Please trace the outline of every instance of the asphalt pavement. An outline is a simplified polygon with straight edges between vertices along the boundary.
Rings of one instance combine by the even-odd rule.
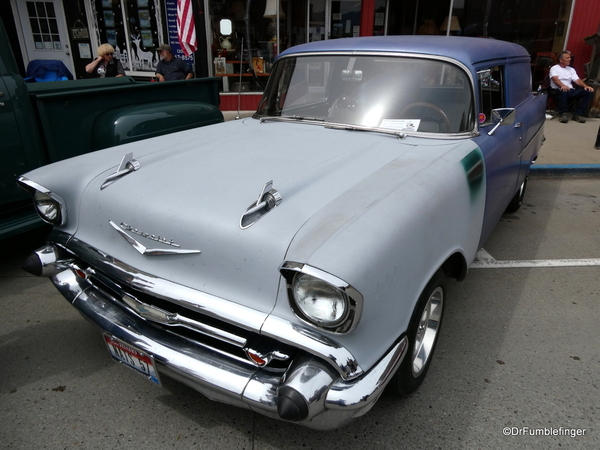
[[[546,120],[546,138],[537,165],[569,166],[569,171],[539,172],[530,180],[524,203],[518,212],[503,217],[464,281],[451,283],[440,340],[428,377],[418,391],[403,400],[384,395],[370,412],[345,428],[329,432],[317,432],[209,400],[189,388],[163,376],[161,389],[111,360],[98,330],[81,318],[47,279],[30,276],[19,268],[25,256],[43,243],[43,233],[30,233],[0,247],[0,449],[215,449],[230,450],[319,449],[535,449],[558,448],[583,449],[600,448],[600,285],[598,280],[600,261],[600,182],[591,166],[600,166],[600,150],[593,149],[600,119],[589,119],[586,124]]]

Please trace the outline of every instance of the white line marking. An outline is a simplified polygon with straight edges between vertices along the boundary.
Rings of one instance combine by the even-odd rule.
[[[475,259],[469,268],[476,269],[499,268],[519,268],[556,267],[570,267],[593,266],[600,266],[600,258],[582,259],[557,259],[535,260],[513,260],[499,261],[492,257],[486,250],[482,248],[477,253]]]

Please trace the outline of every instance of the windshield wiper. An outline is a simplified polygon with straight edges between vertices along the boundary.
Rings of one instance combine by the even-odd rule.
[[[324,123],[325,128],[337,129],[339,130],[362,131],[374,132],[392,135],[400,139],[406,138],[407,134],[403,132],[386,129],[370,127],[358,125],[340,124],[327,122],[322,118],[317,118],[292,115],[294,116],[268,116],[259,118],[261,123],[268,121],[274,121],[295,122],[300,121]]]
[[[319,121],[323,122],[325,121],[324,118],[311,117],[307,117],[294,115],[290,117],[292,118],[292,119],[301,121],[304,120],[315,121]]]
[[[278,121],[287,121],[289,122],[294,121],[298,121],[323,122],[326,120],[322,118],[313,117],[309,117],[293,115],[294,116],[269,116],[260,118],[261,123],[267,121],[271,120]]]
[[[403,132],[386,129],[369,127],[365,126],[356,125],[340,124],[333,124],[329,123],[324,127],[326,128],[355,131],[361,131],[374,132],[393,135],[400,139],[403,139],[407,137],[407,134]]]

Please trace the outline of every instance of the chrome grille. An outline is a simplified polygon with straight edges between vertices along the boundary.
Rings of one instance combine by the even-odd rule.
[[[246,350],[255,348],[268,349],[273,353],[286,355],[284,359],[274,358],[269,361],[268,368],[277,370],[286,369],[292,356],[296,353],[297,349],[228,323],[182,306],[137,290],[129,286],[122,284],[108,276],[95,270],[90,270],[89,282],[109,292],[122,308],[126,309],[144,319],[151,325],[169,333],[174,334],[196,344],[250,365],[256,365],[247,358]]]

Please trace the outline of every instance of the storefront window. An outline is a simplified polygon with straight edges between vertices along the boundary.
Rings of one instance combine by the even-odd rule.
[[[229,92],[262,91],[267,81],[273,62],[280,52],[288,48],[290,39],[293,38],[295,44],[301,43],[303,29],[302,16],[295,15],[291,0],[261,0],[250,2],[244,2],[240,0],[225,0],[219,3],[215,2],[209,3],[212,35],[209,40],[212,56],[214,74],[222,78],[222,91]],[[245,11],[249,3],[251,10]],[[226,24],[226,29],[222,29],[222,24]],[[228,19],[227,23],[222,21]]]
[[[326,7],[325,0],[308,0],[309,18],[309,30],[308,41],[311,42],[323,40],[326,38],[326,30],[325,26],[326,12]]]
[[[110,43],[115,49],[115,58],[119,59],[126,70],[136,74],[144,75],[153,74],[159,59],[156,49],[162,42],[163,37],[160,8],[155,0],[95,0],[96,15],[98,23],[99,38],[101,43]]]
[[[332,39],[350,37],[358,37],[360,33],[360,23],[361,3],[354,0],[331,0],[331,14],[330,37]]]
[[[373,35],[376,36],[385,35],[387,31],[386,23],[387,13],[388,0],[376,0],[375,5],[374,18],[373,31]]]
[[[208,2],[211,22],[207,36],[210,48],[211,72],[223,78],[222,87],[224,91],[262,91],[277,55],[288,47],[314,41],[359,36],[363,2],[354,0],[221,0]],[[535,62],[537,56],[555,52],[564,44],[567,22],[572,0],[533,0],[529,3],[518,0],[421,0],[397,2],[389,0],[374,0],[370,5],[373,9],[372,35],[450,35],[494,38],[518,43],[529,51]],[[231,33],[222,33],[218,25],[221,19],[231,19],[232,27]],[[530,11],[538,11],[533,17]]]

